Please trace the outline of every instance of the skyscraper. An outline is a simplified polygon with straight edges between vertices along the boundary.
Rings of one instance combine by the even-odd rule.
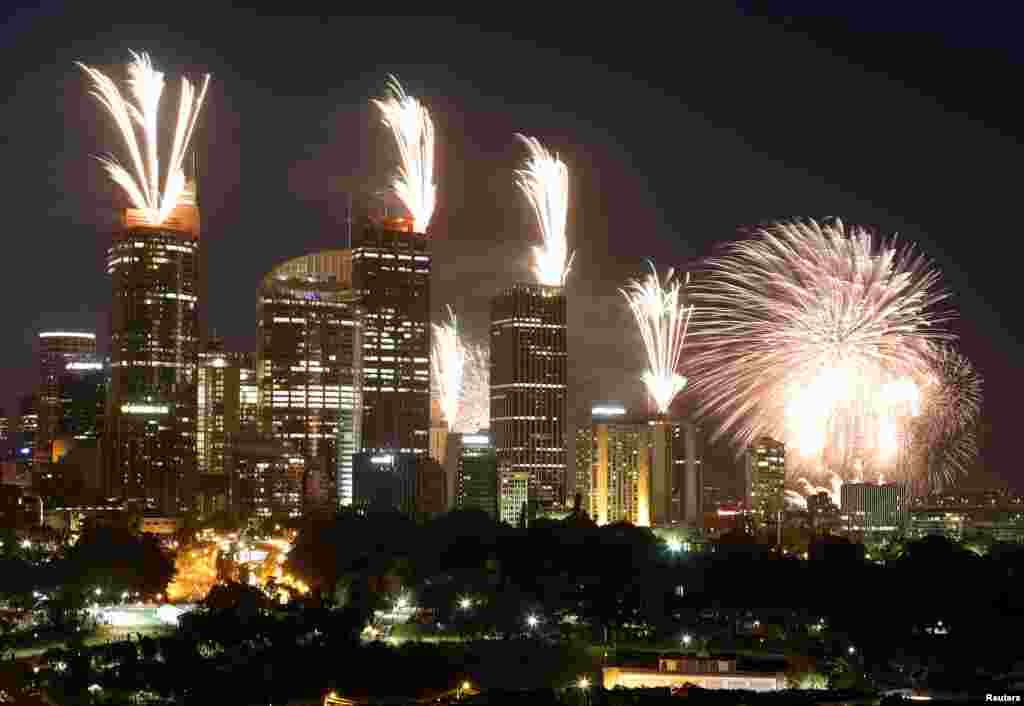
[[[412,220],[395,218],[372,221],[353,236],[352,255],[353,282],[360,298],[363,331],[362,348],[364,372],[363,387],[362,451],[372,455],[427,455],[430,444],[430,291],[431,257],[428,237],[413,231]]]
[[[494,434],[499,474],[528,472],[530,502],[545,511],[564,506],[566,501],[567,452],[566,447],[567,417],[567,370],[566,301],[563,288],[536,284],[517,283],[492,298],[490,339],[491,347],[491,430]]]
[[[523,514],[529,501],[529,493],[530,475],[527,471],[507,469],[499,473],[498,485],[499,521],[517,527],[523,519]]]
[[[584,425],[575,430],[575,493],[581,496],[582,507],[589,515],[591,511],[590,489],[592,469],[591,449],[592,445],[592,435],[590,425]]]
[[[69,364],[81,360],[85,357],[94,358],[96,351],[96,333],[88,332],[58,331],[45,331],[38,334],[39,356],[39,384],[37,395],[39,402],[39,431],[36,447],[36,453],[48,462],[52,454],[52,444],[57,435],[63,414],[61,402],[60,379]]]
[[[259,384],[259,413],[261,433],[291,444],[295,453],[305,458],[305,473],[314,475],[304,485],[319,492],[305,500],[309,507],[333,508],[353,502],[352,454],[358,450],[361,403],[360,381],[361,328],[357,316],[358,297],[352,286],[352,252],[347,250],[333,250],[303,256],[284,262],[263,278],[258,305],[259,348],[255,373]]]
[[[784,509],[785,445],[768,437],[761,437],[747,450],[745,467],[746,473],[746,503],[756,522],[763,524],[775,521],[778,512]]]
[[[626,409],[618,403],[605,403],[593,407],[590,427],[592,470],[590,483],[591,489],[591,517],[599,525],[621,522],[644,526],[649,524],[645,511],[648,506],[641,482],[639,461],[645,438],[645,425],[626,417]]]
[[[226,354],[221,339],[211,339],[200,357],[198,388],[197,421],[197,462],[199,477],[197,500],[197,509],[204,513],[210,513],[226,510],[228,505],[229,487],[226,464],[226,455],[230,437],[239,434],[240,389],[240,367],[235,357]]]
[[[647,511],[650,525],[656,527],[676,525],[698,528],[703,525],[702,506],[702,453],[698,427],[690,420],[674,420],[661,417],[646,422],[641,433],[641,449],[639,467],[640,518]],[[647,509],[643,508],[644,496],[650,500]]]
[[[172,514],[191,506],[196,482],[195,438],[197,411],[197,374],[200,332],[199,319],[201,266],[199,210],[195,198],[195,181],[189,181],[181,202],[161,225],[154,226],[136,209],[125,210],[122,230],[116,233],[108,253],[107,270],[112,277],[113,302],[111,312],[111,383],[107,417],[107,492],[143,502]]]
[[[497,463],[491,436],[488,432],[481,431],[474,434],[460,434],[461,448],[458,459],[456,492],[457,496],[456,505],[459,509],[476,509],[485,512],[491,517],[497,519],[498,513],[498,490]]]

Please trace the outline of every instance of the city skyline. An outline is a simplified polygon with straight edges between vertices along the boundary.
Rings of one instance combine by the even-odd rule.
[[[899,231],[904,239],[915,240],[931,229],[915,227],[808,178],[803,200],[753,198],[741,188],[742,201],[712,218],[706,206],[699,209],[693,235],[669,222],[645,230],[644,223],[659,222],[657,198],[643,194],[643,177],[616,164],[623,156],[590,131],[578,134],[570,127],[574,120],[524,104],[515,116],[495,116],[487,99],[452,90],[460,81],[438,80],[437,67],[397,71],[436,113],[440,131],[460,139],[439,155],[439,209],[431,230],[439,279],[432,294],[435,321],[442,302],[452,302],[477,339],[485,329],[487,301],[492,294],[510,281],[529,279],[528,246],[539,244],[527,210],[511,186],[519,148],[511,135],[520,120],[558,152],[572,168],[573,192],[582,194],[570,207],[571,243],[578,253],[569,287],[570,351],[587,350],[569,371],[571,414],[577,421],[595,398],[624,399],[632,408],[643,394],[638,381],[643,362],[631,342],[620,335],[629,313],[616,299],[615,289],[625,277],[641,273],[641,253],[654,255],[662,265],[679,267],[710,250],[712,242],[733,239],[736,225],[758,222],[776,214],[774,208],[816,213],[836,211],[854,220],[883,224],[882,231]],[[314,213],[299,217],[295,230],[314,233],[300,243],[271,237],[275,227],[262,224],[266,237],[245,235],[245,212],[236,193],[251,193],[248,184],[225,190],[225,173],[234,167],[221,150],[225,120],[231,123],[229,96],[239,81],[209,62],[215,79],[197,141],[212,188],[204,190],[204,233],[210,253],[208,327],[225,336],[231,348],[254,348],[253,318],[235,315],[251,308],[251,303],[239,306],[225,285],[251,293],[251,261],[235,263],[224,256],[229,249],[251,243],[261,264],[269,253],[276,262],[320,249],[345,247],[343,218],[347,192],[372,192],[392,160],[369,106],[358,102],[379,93],[385,71],[352,72],[362,78],[345,88],[343,101],[333,93],[334,107],[310,99],[306,119],[318,127],[311,132],[327,140],[328,149],[312,155],[301,145],[292,145],[286,155],[288,184],[280,185],[275,195],[291,212],[299,206]],[[87,292],[104,289],[103,279],[95,267],[81,267],[67,277],[85,292],[86,312],[62,312],[50,304],[35,321],[36,326],[97,329],[102,352],[108,334],[103,323],[110,303]],[[88,146],[68,158],[80,176],[74,180],[80,190],[105,192],[104,176],[86,156],[104,142],[102,127],[91,126],[84,137],[67,137]],[[921,248],[936,258],[957,293],[963,320],[977,321],[981,309],[960,303],[971,296],[968,277],[947,265],[957,255],[942,251],[941,230],[930,241],[921,237]],[[84,109],[71,115],[89,125],[94,112],[81,79],[69,65],[65,73],[67,100]],[[93,217],[91,251],[98,261],[105,237],[101,200],[83,197],[78,212]],[[999,368],[996,354],[968,338],[965,352],[990,379]],[[480,164],[453,168],[451,157],[475,148],[471,143],[482,135]],[[336,157],[341,147],[363,154],[363,165],[327,164],[323,151]],[[722,130],[702,131],[680,134],[680,152],[711,133],[728,142]],[[108,67],[117,58],[114,49],[83,55],[89,62]],[[23,392],[9,374],[3,406],[13,411],[15,397]],[[236,143],[239,165],[253,153],[244,133]],[[153,47],[156,58],[167,62],[170,74],[180,67]],[[1008,393],[1004,392],[987,406],[1002,410]],[[601,196],[615,189],[617,203],[604,205]],[[472,183],[474,173],[485,175],[485,191]],[[459,207],[471,200],[476,212],[463,215]],[[909,218],[926,217],[928,213],[907,207]],[[258,176],[255,194],[271,192]],[[575,101],[565,100],[563,109],[582,112]],[[337,177],[346,167],[360,172],[354,177]],[[237,269],[223,285],[218,274]],[[1010,457],[990,453],[990,464]],[[495,82],[494,93],[506,90],[506,82]],[[672,242],[672,230],[681,233],[683,242]],[[231,52],[225,50],[221,61],[232,64]],[[1008,482],[1010,468],[995,474]],[[629,227],[630,238],[615,235]],[[685,223],[678,214],[665,220]],[[283,102],[302,101],[292,96],[284,96]],[[110,198],[110,213],[120,201]],[[754,161],[731,155],[741,164]],[[186,56],[187,41],[177,51]],[[991,425],[994,415],[990,408],[986,416]],[[7,354],[12,362],[24,354]],[[802,180],[790,174],[790,185]],[[723,191],[721,183],[708,190]],[[492,230],[483,230],[490,217]],[[473,275],[473,287],[464,286]]]

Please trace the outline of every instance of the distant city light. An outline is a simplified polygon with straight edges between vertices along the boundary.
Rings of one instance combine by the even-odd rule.
[[[680,540],[676,538],[672,538],[667,541],[667,546],[670,552],[677,553],[681,552],[683,548],[683,544]]]
[[[371,458],[371,463],[377,465],[389,465],[393,463],[394,457],[391,455],[383,455],[381,456],[375,456]]]
[[[539,618],[533,614],[529,614],[526,619],[527,625],[531,628],[535,628],[539,623]]]
[[[168,414],[170,410],[168,405],[142,404],[125,404],[121,406],[121,412],[127,414]]]
[[[39,338],[50,338],[54,337],[75,338],[94,340],[96,337],[94,333],[56,331],[54,332],[43,332],[39,334]]]
[[[485,445],[490,443],[490,438],[488,435],[472,434],[464,434],[462,438],[463,444],[481,444]]]
[[[459,607],[463,610],[467,610],[471,608],[473,604],[472,598],[465,597],[459,600]]]
[[[98,362],[70,362],[65,367],[66,370],[100,370],[103,368],[103,364]]]
[[[616,406],[598,406],[592,408],[591,412],[592,416],[614,416],[625,415],[626,411],[624,407]]]
[[[685,646],[689,646],[692,641],[692,636],[688,634],[684,634],[682,637],[682,644]]]
[[[590,680],[586,677],[582,677],[578,679],[577,685],[581,690],[585,690],[589,689],[590,685]]]

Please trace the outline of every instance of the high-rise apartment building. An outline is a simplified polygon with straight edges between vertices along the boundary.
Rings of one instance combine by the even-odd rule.
[[[166,513],[176,513],[191,506],[197,478],[195,446],[200,329],[199,321],[201,264],[199,211],[195,198],[195,182],[189,180],[181,202],[161,225],[155,227],[136,209],[125,210],[122,230],[116,233],[108,253],[107,270],[112,279],[111,340],[111,378],[105,438],[108,494],[141,501]]]
[[[460,452],[458,458],[456,492],[457,499],[455,505],[460,509],[476,509],[485,512],[491,517],[497,519],[498,515],[498,487],[497,462],[491,435],[483,430],[472,434],[460,434]]]
[[[353,281],[360,300],[362,314],[363,396],[362,451],[372,455],[427,455],[430,445],[430,296],[431,255],[428,237],[413,231],[412,220],[394,218],[371,222],[353,236],[352,253]]]
[[[768,437],[762,437],[751,446],[746,455],[746,504],[756,523],[765,524],[775,522],[778,514],[784,507],[785,456],[786,452],[784,444]]]
[[[52,445],[58,434],[64,414],[60,385],[62,377],[70,364],[83,361],[88,357],[88,362],[94,363],[96,351],[96,335],[91,332],[57,331],[42,331],[38,335],[39,382],[37,396],[39,403],[39,432],[35,450],[41,460],[48,462],[52,456]]]
[[[290,260],[272,270],[263,280],[258,301],[258,345],[256,375],[259,387],[259,417],[262,434],[290,443],[295,453],[305,459],[305,473],[315,475],[303,484],[319,491],[316,497],[305,498],[308,506],[326,509],[353,503],[353,454],[358,450],[361,415],[360,324],[357,313],[358,297],[352,286],[352,253],[347,250],[324,251]]]
[[[491,430],[494,435],[499,472],[527,472],[530,479],[529,500],[545,511],[566,506],[567,448],[567,366],[566,301],[563,288],[536,284],[517,283],[492,298],[490,339],[491,363],[490,385],[491,403]]]

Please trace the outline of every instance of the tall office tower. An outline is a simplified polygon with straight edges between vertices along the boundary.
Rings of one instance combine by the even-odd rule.
[[[5,410],[0,409],[0,458],[6,461],[8,453],[10,438],[10,425],[8,416],[6,414]]]
[[[638,468],[640,518],[646,512],[650,525],[656,527],[679,525],[698,528],[703,526],[702,505],[702,463],[699,430],[693,422],[686,420],[671,420],[659,417],[648,421],[642,433],[642,446]],[[645,496],[647,500],[647,508],[643,507]]]
[[[410,219],[385,219],[368,224],[354,236],[352,255],[353,281],[361,299],[363,331],[362,351],[364,368],[363,397],[362,451],[372,455],[427,455],[430,445],[430,349],[431,345],[429,288],[431,269],[431,256],[428,237],[414,232]]]
[[[226,465],[226,456],[229,439],[238,434],[240,425],[240,368],[236,358],[225,353],[221,339],[212,338],[208,341],[205,351],[201,354],[198,376],[197,427],[196,445],[198,475],[197,509],[205,514],[228,510],[229,484]]]
[[[592,449],[592,431],[588,424],[575,429],[575,493],[580,495],[584,511],[591,515],[591,500],[590,489],[592,469],[591,453]]]
[[[496,520],[498,516],[498,489],[497,462],[491,434],[483,430],[473,434],[460,434],[461,449],[458,456],[456,494],[456,507],[460,509],[476,509],[485,512]]]
[[[592,461],[590,517],[599,525],[624,522],[642,526],[650,525],[647,510],[640,473],[640,457],[644,436],[644,426],[636,421],[627,418],[625,408],[619,403],[603,403],[592,408],[592,418],[590,428],[592,443],[590,456]]]
[[[254,433],[258,432],[259,408],[259,386],[256,374],[256,357],[254,353],[243,353],[232,356],[239,369],[239,428],[241,432]]]
[[[125,209],[122,231],[116,233],[108,253],[107,270],[112,277],[111,344],[111,383],[107,410],[106,447],[108,493],[143,502],[166,513],[175,513],[192,506],[196,483],[197,370],[199,359],[200,331],[199,320],[201,267],[199,210],[196,201],[195,181],[189,180],[181,202],[161,225],[154,226],[136,209]]]
[[[449,431],[447,424],[443,417],[438,399],[432,399],[430,407],[429,450],[429,455],[439,463],[444,465],[447,457],[447,446]]]
[[[305,458],[306,486],[319,492],[305,499],[308,509],[332,509],[353,503],[353,454],[358,450],[361,403],[361,329],[357,315],[358,298],[352,284],[352,253],[348,250],[330,250],[295,258],[276,267],[262,281],[258,306],[259,345],[256,366],[259,394],[260,431],[267,436],[292,443],[295,452]]]
[[[562,287],[517,283],[492,299],[490,344],[491,356],[490,392],[491,398],[491,430],[494,434],[499,473],[525,471],[530,475],[529,501],[543,511],[564,507],[566,503],[567,450],[567,372],[566,299]]]
[[[59,389],[60,377],[65,372],[67,365],[86,357],[93,358],[96,353],[96,336],[93,332],[45,331],[38,334],[39,358],[39,384],[37,395],[39,402],[39,432],[35,451],[41,459],[48,461],[52,455],[52,444],[57,436],[62,417],[61,393]]]
[[[756,522],[763,524],[775,521],[777,513],[784,509],[785,452],[785,444],[763,436],[755,442],[747,451],[745,461],[745,491],[747,508],[752,514]]]

